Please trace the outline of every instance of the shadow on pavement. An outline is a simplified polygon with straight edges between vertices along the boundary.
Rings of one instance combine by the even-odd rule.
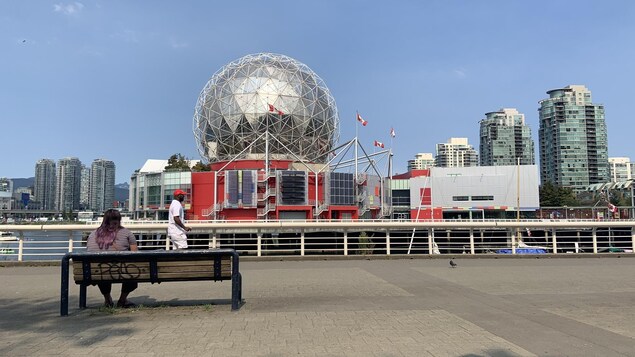
[[[0,305],[3,309],[0,321],[0,351],[0,355],[11,355],[21,350],[42,353],[54,353],[58,345],[72,345],[79,348],[92,346],[97,343],[103,346],[109,340],[117,337],[134,335],[139,329],[131,327],[137,318],[133,310],[137,313],[146,307],[150,309],[164,307],[198,307],[212,305],[231,305],[231,299],[189,300],[174,299],[167,301],[158,301],[147,296],[139,296],[130,298],[144,305],[139,309],[131,309],[130,312],[122,309],[102,309],[100,304],[89,305],[87,309],[78,309],[78,299],[69,298],[69,316],[63,317],[59,315],[59,299],[0,299]],[[12,336],[7,338],[2,336]]]

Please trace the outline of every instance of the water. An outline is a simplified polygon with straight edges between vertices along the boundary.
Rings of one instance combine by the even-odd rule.
[[[68,252],[69,240],[69,231],[32,231],[28,232],[24,232],[23,253],[23,261],[41,261],[60,260]],[[0,241],[0,261],[18,261],[18,240],[14,241]],[[73,247],[73,251],[85,249],[85,241],[86,233],[76,231],[72,231]]]

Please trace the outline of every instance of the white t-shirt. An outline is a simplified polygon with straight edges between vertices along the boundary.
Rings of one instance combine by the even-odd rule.
[[[183,207],[178,200],[174,199],[171,203],[169,209],[168,234],[173,233],[186,232],[184,229],[177,225],[175,223],[174,217],[180,217],[181,222],[184,223],[184,212]]]

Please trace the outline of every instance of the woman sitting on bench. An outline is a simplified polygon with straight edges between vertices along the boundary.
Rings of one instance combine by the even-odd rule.
[[[87,243],[87,251],[137,251],[138,249],[134,234],[129,230],[121,226],[121,216],[118,210],[110,209],[105,212],[101,226],[89,235]],[[127,300],[128,295],[138,287],[138,282],[123,282],[120,296],[116,306],[123,308],[128,308],[135,307],[135,304]],[[112,283],[108,282],[101,282],[97,284],[104,297],[105,306],[110,307],[115,306],[111,296]]]

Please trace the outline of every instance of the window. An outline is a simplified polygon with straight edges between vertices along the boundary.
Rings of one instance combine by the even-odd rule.
[[[453,196],[452,199],[454,201],[469,201],[469,196]]]
[[[472,196],[472,200],[475,201],[493,201],[494,199],[494,197],[492,196]]]
[[[331,172],[330,177],[330,199],[332,205],[354,205],[355,200],[354,187],[354,175],[350,173]]]

